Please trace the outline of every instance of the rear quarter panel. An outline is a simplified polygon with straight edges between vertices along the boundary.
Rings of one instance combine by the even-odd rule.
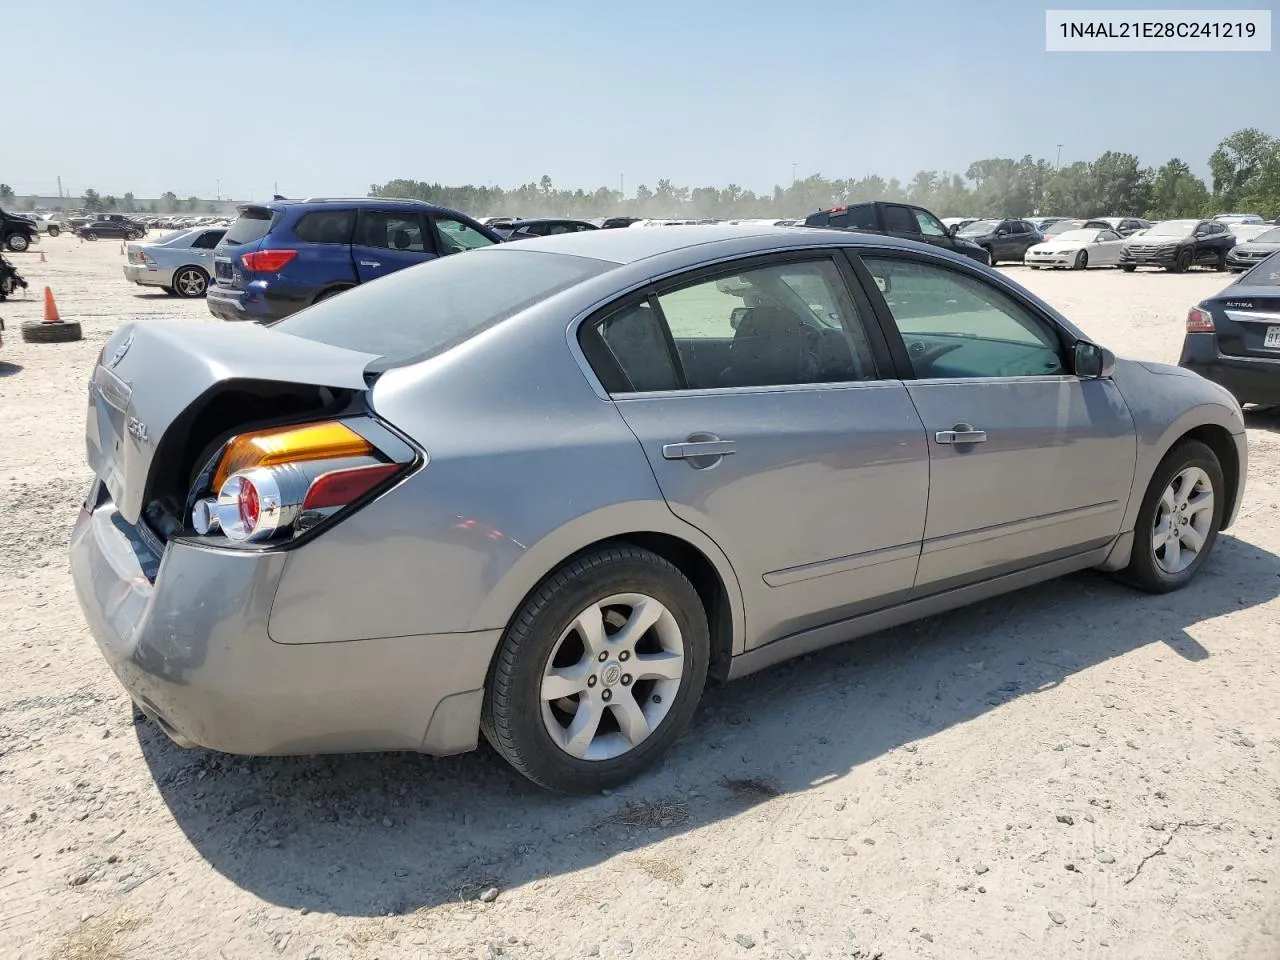
[[[592,543],[630,532],[658,532],[680,537],[701,550],[715,565],[728,592],[735,627],[742,625],[742,598],[729,563],[714,543],[670,512],[638,442],[609,400],[597,396],[570,352],[564,331],[572,315],[548,319],[558,305],[556,297],[534,310],[485,332],[440,358],[385,373],[373,389],[372,404],[379,415],[414,439],[426,452],[428,462],[414,477],[305,546],[290,552],[268,625],[272,640],[287,643],[337,641],[416,634],[464,632],[504,627],[529,591],[566,558]]]
[[[1226,390],[1191,372],[1163,364],[1150,364],[1118,359],[1115,379],[1133,416],[1137,439],[1137,460],[1134,483],[1122,529],[1132,530],[1147,487],[1158,465],[1177,442],[1192,430],[1207,425],[1219,426],[1233,436],[1244,436],[1245,426],[1239,406]],[[1242,492],[1247,474],[1247,458],[1241,453],[1239,492]],[[1238,510],[1241,497],[1237,494],[1234,507]],[[1227,526],[1233,518],[1224,516],[1223,525]],[[1244,445],[1237,442],[1237,450],[1244,451]]]

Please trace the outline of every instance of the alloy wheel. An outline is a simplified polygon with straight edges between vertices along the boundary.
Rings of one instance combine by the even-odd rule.
[[[1166,574],[1178,574],[1190,567],[1196,560],[1204,547],[1213,523],[1214,491],[1208,474],[1199,467],[1191,466],[1176,474],[1162,495],[1156,509],[1152,534],[1152,545],[1157,566]]]
[[[569,755],[582,760],[609,760],[629,752],[651,735],[663,722],[674,703],[682,681],[686,657],[685,640],[674,616],[659,600],[644,594],[627,593],[606,597],[580,612],[558,639],[544,668],[540,693],[542,719],[552,741]]]
[[[175,279],[174,284],[180,294],[185,297],[192,298],[199,297],[204,293],[207,282],[204,275],[196,270],[188,268],[180,271]]]

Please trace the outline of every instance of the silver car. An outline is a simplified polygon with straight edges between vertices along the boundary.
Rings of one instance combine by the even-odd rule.
[[[86,444],[95,479],[73,532],[70,561],[79,598],[101,650],[135,702],[177,741],[245,755],[403,749],[442,755],[473,749],[481,732],[516,769],[544,787],[595,790],[631,778],[666,750],[689,722],[708,675],[733,679],[802,653],[1088,567],[1115,572],[1145,591],[1174,591],[1193,579],[1239,508],[1248,464],[1241,408],[1226,390],[1172,365],[1117,360],[1052,308],[1001,274],[930,245],[841,231],[730,225],[575,233],[486,248],[401,271],[266,327],[145,323],[126,324],[108,340],[92,373]]]
[[[127,261],[123,268],[126,280],[144,286],[158,286],[167,293],[185,298],[196,298],[205,296],[213,269],[213,251],[226,232],[226,227],[181,229],[149,243],[128,243],[127,248]]]

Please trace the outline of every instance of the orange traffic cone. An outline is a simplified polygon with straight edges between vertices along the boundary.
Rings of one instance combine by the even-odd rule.
[[[44,316],[43,323],[62,323],[61,319],[52,293],[50,287],[44,286]]]
[[[42,263],[47,262],[45,251],[41,249],[40,254],[40,262]]]

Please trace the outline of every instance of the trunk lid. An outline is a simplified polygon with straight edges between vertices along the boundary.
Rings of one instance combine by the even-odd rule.
[[[1265,357],[1274,359],[1280,357],[1280,288],[1261,286],[1233,287],[1213,301],[1215,328],[1219,349],[1223,355]]]
[[[214,249],[213,274],[214,282],[220,286],[236,290],[243,290],[246,282],[239,257],[260,247],[281,215],[281,211],[268,206],[252,204],[238,206],[239,217],[232,224]]]
[[[375,356],[271,331],[258,326],[196,325],[151,321],[124,325],[108,341],[90,379],[86,435],[87,462],[105,484],[124,520],[136,525],[148,498],[148,485],[157,451],[168,430],[195,402],[221,384],[239,380],[365,391],[365,369]]]

